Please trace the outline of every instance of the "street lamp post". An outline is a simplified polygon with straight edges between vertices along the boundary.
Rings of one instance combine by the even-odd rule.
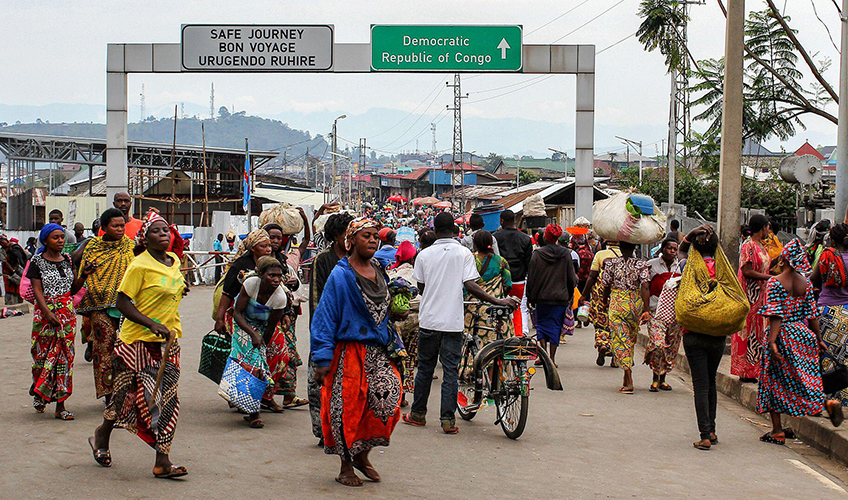
[[[639,181],[640,185],[642,184],[643,176],[642,141],[635,141],[618,136],[614,136],[619,139],[624,142],[623,143],[629,147],[631,144],[634,148],[638,147],[638,151],[640,156],[639,161]],[[629,166],[629,148],[628,150],[628,168]]]
[[[334,155],[333,157],[332,168],[331,191],[336,187],[337,165],[336,155],[337,153],[337,122],[341,119],[347,118],[345,114],[339,116],[334,120],[332,133],[333,137],[333,142],[332,146]]]

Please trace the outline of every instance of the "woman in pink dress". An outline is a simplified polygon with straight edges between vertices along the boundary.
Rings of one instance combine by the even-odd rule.
[[[731,347],[731,373],[738,376],[744,382],[755,382],[759,377],[762,354],[765,344],[766,319],[760,315],[760,309],[765,305],[765,285],[770,276],[771,260],[762,240],[768,236],[770,229],[769,221],[765,216],[757,214],[750,218],[749,225],[751,237],[743,243],[740,253],[740,264],[738,278],[751,306],[746,322],[745,330],[738,332],[732,336]]]

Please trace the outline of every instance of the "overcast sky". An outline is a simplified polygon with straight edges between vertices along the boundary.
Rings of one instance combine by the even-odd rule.
[[[105,102],[105,49],[108,42],[178,42],[181,23],[253,24],[322,23],[334,24],[337,42],[369,42],[369,24],[523,24],[526,43],[557,43],[596,45],[598,52],[636,32],[640,21],[636,14],[640,0],[391,0],[352,1],[330,0],[292,1],[148,0],[3,0],[3,15],[0,19],[0,103],[38,105],[57,103],[101,104]],[[130,75],[130,106],[137,105],[142,82],[145,86],[148,110],[178,101],[208,106],[210,82],[215,82],[216,106],[224,105],[258,115],[275,115],[291,111],[303,113],[326,111],[359,115],[374,107],[438,114],[450,101],[450,89],[444,89],[445,75],[427,74],[388,75],[266,74],[186,74],[178,75]],[[633,37],[597,55],[596,125],[610,131],[620,126],[651,150],[661,138],[668,119],[669,82],[660,53],[646,53]],[[550,122],[552,127],[574,123],[574,78],[566,75],[543,80],[526,88],[522,85],[495,89],[535,78],[531,75],[490,75],[464,77],[463,90],[471,95],[463,106],[463,115],[490,118],[522,117]],[[805,46],[818,58],[831,57],[835,63],[826,76],[835,88],[838,82],[838,54],[813,12],[812,1],[838,44],[839,22],[832,0],[776,0],[786,11]],[[723,57],[724,19],[715,0],[707,0],[706,5],[691,7],[690,48],[698,59]],[[835,126],[819,118],[806,117],[807,129],[783,146],[793,150],[808,137],[813,144],[835,144]],[[613,132],[595,139],[598,146],[616,144]],[[762,0],[747,0],[747,10],[761,10],[767,6]],[[573,148],[573,137],[564,137],[564,147]],[[778,149],[775,141],[768,142],[773,149]]]

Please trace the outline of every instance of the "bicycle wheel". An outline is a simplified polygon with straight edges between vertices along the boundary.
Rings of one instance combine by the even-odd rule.
[[[472,420],[478,411],[469,408],[473,402],[475,389],[474,370],[474,360],[479,350],[477,344],[473,339],[466,335],[466,340],[463,345],[460,361],[458,368],[458,379],[457,410],[461,418],[467,421]]]
[[[511,439],[516,439],[521,436],[525,428],[528,414],[529,395],[522,395],[522,388],[525,366],[525,362],[504,360],[500,360],[501,372],[494,382],[498,386],[493,390],[498,420],[506,436]]]

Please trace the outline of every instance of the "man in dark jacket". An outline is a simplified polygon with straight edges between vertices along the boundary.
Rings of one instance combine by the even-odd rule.
[[[501,228],[494,233],[501,256],[506,259],[509,265],[513,283],[510,294],[522,299],[524,294],[527,272],[533,252],[532,242],[530,237],[515,227],[515,214],[510,210],[504,210],[500,215]],[[521,335],[529,330],[522,326],[527,324],[527,320],[523,317],[527,312],[522,309],[514,312],[513,321],[516,334]]]
[[[549,345],[550,356],[555,365],[555,357],[566,314],[572,307],[573,293],[577,283],[577,279],[570,249],[556,244],[557,239],[562,235],[562,229],[557,225],[547,225],[544,234],[544,245],[535,251],[532,256],[526,286],[527,303],[536,308],[536,319],[537,339],[544,350]]]

